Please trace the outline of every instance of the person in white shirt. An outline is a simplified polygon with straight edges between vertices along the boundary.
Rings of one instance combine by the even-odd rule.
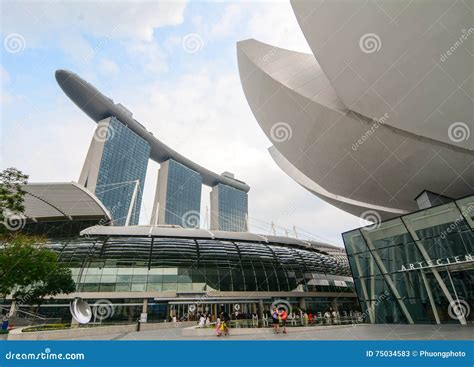
[[[330,322],[331,316],[329,312],[327,310],[324,314],[325,322],[327,324],[331,323]]]
[[[206,320],[204,316],[205,315],[201,315],[199,319],[199,326],[202,327],[205,325]]]

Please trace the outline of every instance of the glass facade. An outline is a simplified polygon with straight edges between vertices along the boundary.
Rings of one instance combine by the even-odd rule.
[[[337,323],[355,322],[360,314],[347,258],[343,252],[336,249],[326,252],[325,248],[311,247],[306,243],[288,245],[277,241],[198,238],[175,238],[156,235],[116,235],[50,238],[46,246],[58,253],[58,259],[71,269],[77,290],[74,296],[83,298],[91,306],[93,315],[92,324],[111,323],[136,323],[142,312],[147,312],[148,322],[171,321],[174,316],[183,321],[196,320],[201,312],[209,313],[214,320],[224,308],[236,322],[253,319],[251,313],[258,313],[261,327],[263,313],[270,313],[275,302],[286,304],[298,315],[301,309],[320,318],[314,324],[327,323],[323,316],[324,312],[335,310],[338,314]],[[71,300],[68,296],[58,295],[44,300],[39,309],[34,305],[26,303],[19,304],[20,310],[55,319],[55,322],[67,323],[71,321],[69,306]],[[107,315],[103,318],[95,316],[100,314],[96,303],[107,306]],[[11,300],[0,300],[0,305],[6,308],[11,307]],[[295,324],[302,326],[307,325],[302,319]]]
[[[107,139],[104,144],[104,147],[99,169],[95,194],[109,211],[116,225],[124,225],[125,223],[135,186],[136,179],[140,182],[135,203],[131,216],[130,225],[134,225],[138,224],[144,184],[150,152],[150,147],[146,141],[124,125],[113,116],[109,120]]]
[[[214,189],[217,187],[217,204],[218,208],[216,213],[219,227],[216,229],[227,231],[247,231],[248,195],[244,191],[222,184],[218,184]]]
[[[474,264],[473,260],[474,246],[473,224],[474,208],[474,195],[470,197],[420,211],[384,222],[372,227],[361,228],[343,234],[343,237],[359,300],[367,322],[378,323],[436,323],[459,322],[464,324],[472,321],[472,309],[474,297]]]
[[[344,255],[334,256],[313,250],[307,250],[276,243],[243,242],[205,239],[190,239],[151,237],[123,237],[118,236],[96,239],[74,239],[52,242],[48,245],[60,254],[59,260],[67,264],[71,269],[79,292],[203,292],[207,291],[284,292],[326,292],[353,293],[353,285],[347,260]]]
[[[202,184],[202,177],[196,172],[170,158],[168,168],[165,213],[165,224],[173,224],[188,228],[198,228],[200,223],[200,208]]]

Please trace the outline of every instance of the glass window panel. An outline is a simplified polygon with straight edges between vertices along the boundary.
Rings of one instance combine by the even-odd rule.
[[[162,283],[163,279],[163,276],[161,275],[149,275],[148,278],[148,282],[151,283]]]
[[[469,225],[472,230],[474,230],[474,196],[469,196],[469,197],[456,201],[457,204],[461,210]]]
[[[147,286],[147,291],[152,291],[161,292],[163,288],[161,283],[148,283]]]
[[[131,286],[130,284],[126,284],[120,283],[122,284],[116,284],[116,288],[115,288],[117,292],[126,292],[130,291]]]
[[[365,235],[370,239],[375,249],[382,248],[397,245],[413,241],[406,228],[399,217],[395,219],[381,223],[373,229],[366,229],[368,228],[361,229]]]
[[[161,268],[152,268],[149,270],[149,274],[158,275],[162,275],[163,273],[163,269]]]
[[[119,268],[117,272],[117,274],[122,275],[132,275],[133,273],[133,268]]]
[[[454,203],[449,203],[441,206],[434,207],[411,214],[404,216],[404,219],[409,227],[411,226],[421,240],[429,238],[438,237],[468,229],[469,228],[460,212]]]
[[[368,250],[364,240],[359,231],[360,230],[355,230],[353,231],[344,233],[343,236],[344,241],[346,245],[346,249],[348,254],[363,252]]]
[[[134,268],[133,274],[136,275],[147,275],[148,273],[148,268]]]
[[[191,283],[191,277],[187,275],[179,275],[177,278],[177,282],[180,283]]]
[[[133,283],[145,283],[147,280],[147,276],[145,275],[133,275],[132,280]]]
[[[113,267],[111,268],[107,268],[107,267],[103,269],[103,273],[101,274],[106,275],[113,275],[117,274],[118,268]]]
[[[177,283],[163,283],[163,291],[177,291]]]
[[[101,279],[101,283],[116,283],[116,280],[117,276],[113,275],[108,275],[110,276],[103,275]]]
[[[192,284],[190,283],[178,283],[178,291],[181,292],[185,292],[192,291]]]
[[[88,283],[84,284],[83,285],[82,291],[87,292],[97,292],[99,289],[99,283],[91,283],[87,284]]]
[[[144,291],[146,286],[146,284],[144,283],[132,283],[131,290],[132,291]]]
[[[100,281],[101,276],[99,275],[88,275],[82,278],[84,279],[82,281],[85,283],[99,283]]]
[[[178,268],[163,268],[162,271],[163,269],[163,274],[166,275],[177,275],[178,273]]]
[[[175,284],[177,281],[178,276],[176,275],[163,275],[163,282],[170,283],[174,282]]]
[[[117,275],[117,283],[130,283],[131,281],[132,276],[130,275]]]
[[[115,284],[113,283],[109,284],[101,283],[99,288],[100,292],[111,292],[115,291]]]

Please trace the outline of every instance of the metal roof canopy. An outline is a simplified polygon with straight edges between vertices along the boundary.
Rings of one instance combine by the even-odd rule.
[[[288,237],[268,235],[257,234],[246,232],[235,232],[200,229],[163,227],[157,226],[143,225],[145,226],[93,226],[85,229],[80,232],[80,236],[103,236],[148,237],[179,238],[203,240],[206,239],[214,240],[252,242],[278,244],[289,245],[305,249],[318,250],[322,252],[329,251],[337,251],[345,255],[344,249],[336,246],[321,242],[307,241]]]
[[[24,204],[25,206],[25,215],[34,221],[51,220],[72,220],[75,218],[104,218],[110,222],[111,216],[108,210],[94,194],[84,187],[75,182],[52,182],[48,183],[30,183],[21,187],[26,192]]]

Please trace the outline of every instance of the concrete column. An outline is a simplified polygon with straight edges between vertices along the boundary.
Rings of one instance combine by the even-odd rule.
[[[300,298],[299,301],[299,305],[300,309],[301,309],[305,311],[306,311],[306,303],[304,298]]]
[[[259,319],[262,319],[263,317],[263,313],[264,309],[263,300],[259,300],[258,315]]]
[[[158,172],[157,184],[156,185],[155,196],[153,205],[153,209],[150,222],[151,225],[165,224],[165,218],[167,202],[168,179],[169,167],[169,160],[160,164],[160,168]]]
[[[133,306],[129,306],[128,321],[130,323],[134,322],[135,321],[136,323],[136,320],[133,320]]]

